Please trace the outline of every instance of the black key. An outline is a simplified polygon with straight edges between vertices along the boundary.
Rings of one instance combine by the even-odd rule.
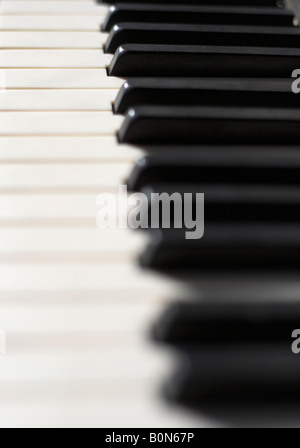
[[[205,350],[197,350],[186,352],[181,367],[166,386],[165,391],[166,396],[171,400],[201,409],[209,404],[224,404],[228,406],[239,404],[253,404],[267,406],[271,404],[281,405],[281,410],[284,403],[300,403],[300,365],[298,357],[292,353],[291,343],[282,344],[269,346],[249,345],[242,345],[238,347],[227,347],[215,348],[209,347]],[[290,335],[287,333],[287,342]],[[221,340],[222,336],[220,331],[219,335]],[[214,331],[219,332],[218,327]]]
[[[182,78],[135,78],[127,81],[122,87],[114,103],[114,109],[115,113],[121,114],[126,112],[130,108],[142,105],[146,105],[169,106],[174,105],[193,106],[216,105],[266,107],[289,108],[299,108],[300,104],[300,100],[298,96],[294,94],[291,89],[291,80],[282,79],[278,80],[268,79],[257,80],[241,79],[196,79],[190,78],[186,79]]]
[[[109,32],[113,26],[122,22],[153,23],[212,24],[244,25],[285,26],[292,26],[294,23],[294,14],[290,11],[284,9],[272,8],[237,7],[215,6],[200,6],[181,4],[164,5],[158,4],[119,3],[110,7],[109,12],[104,21],[101,29],[105,32]]]
[[[273,145],[221,145],[177,145],[171,144],[173,145],[142,145],[138,147],[143,150],[143,153],[149,156],[169,157],[169,160],[184,156],[186,158],[203,156],[203,160],[215,160],[219,158],[225,157],[230,160],[241,159],[259,162],[263,160],[273,160],[274,158],[285,161],[286,160],[295,161],[296,164],[300,158],[299,146],[295,145],[288,146],[282,145],[275,146]]]
[[[194,183],[188,182],[181,182],[181,179],[174,183],[162,182],[158,183],[153,180],[144,186],[140,191],[146,195],[148,199],[148,227],[150,227],[151,217],[151,199],[154,194],[162,196],[166,193],[173,198],[179,194],[180,198],[184,198],[186,194],[193,195],[190,203],[194,214],[196,211],[196,203],[197,193],[204,193],[205,197],[205,221],[206,225],[213,223],[271,223],[279,222],[294,223],[300,224],[300,187],[284,186],[279,186],[274,183],[267,185],[257,185],[238,183],[238,180],[217,183],[201,182],[202,173],[207,165],[199,168],[199,181]],[[173,229],[176,222],[173,209],[174,208],[170,207],[170,224]],[[163,228],[162,216],[159,221],[159,227]],[[184,213],[184,209],[181,210],[181,219],[183,219]]]
[[[185,157],[183,153],[180,157],[144,157],[136,164],[129,177],[127,183],[129,190],[134,191],[140,191],[154,184],[179,184],[200,184],[203,186],[220,185],[233,185],[243,186],[249,188],[254,186],[277,187],[289,187],[300,188],[300,160],[295,158],[284,158],[283,154],[281,158],[253,160],[233,155],[229,159],[226,155],[215,157]]]
[[[281,145],[297,144],[300,140],[300,110],[292,109],[237,108],[215,107],[164,107],[146,106],[129,110],[118,134],[120,143],[147,144],[228,144],[268,144]]]
[[[247,47],[205,46],[165,45],[126,44],[118,48],[107,71],[110,76],[132,77],[247,77],[290,78],[292,73],[299,64],[300,49],[278,48],[257,48]]]
[[[191,275],[196,272],[198,280],[208,275],[227,275],[232,274],[236,276],[240,274],[255,275],[271,274],[276,276],[280,274],[298,275],[300,265],[300,229],[298,224],[278,224],[274,225],[266,224],[215,224],[209,223],[205,228],[204,236],[200,239],[187,239],[186,229],[166,229],[162,230],[152,229],[147,232],[153,237],[140,259],[142,266],[169,273],[187,273]],[[201,223],[195,223],[194,238],[201,232]]]
[[[151,0],[150,4],[151,3],[156,4],[156,3],[161,4],[185,4],[210,5],[224,5],[228,6],[237,5],[241,6],[270,7],[280,7],[280,8],[284,6],[284,2],[281,0]],[[118,1],[110,0],[97,0],[97,3],[104,3],[108,4],[121,3],[128,3],[128,0],[116,0]],[[145,0],[131,0],[131,3],[145,3]]]
[[[162,43],[165,45],[197,45],[259,47],[276,47],[299,48],[300,44],[300,33],[298,28],[266,27],[250,26],[210,25],[160,24],[154,23],[120,23],[114,26],[107,39],[104,49],[106,53],[114,53],[118,47],[124,44],[146,44],[157,45]]]
[[[287,160],[279,159],[275,161],[246,159],[238,158],[233,155],[229,158],[225,155],[216,159],[204,157],[176,157],[175,159],[163,157],[152,157],[143,159],[137,164],[127,182],[129,190],[143,192],[148,198],[149,209],[147,222],[149,227],[151,214],[151,200],[153,194],[162,195],[166,193],[171,196],[180,194],[180,198],[184,198],[186,193],[192,196],[191,205],[195,214],[197,193],[205,193],[205,224],[214,223],[273,223],[277,222],[284,223],[300,223],[300,199],[299,160]],[[170,220],[173,229],[175,221],[173,208],[170,208]],[[159,225],[162,229],[162,220],[160,216]]]
[[[177,302],[168,307],[153,328],[152,335],[156,341],[183,347],[190,346],[205,348],[213,345],[220,346],[259,343],[283,343],[290,345],[292,331],[299,327],[300,317],[300,303],[272,303],[268,304],[254,303],[239,303],[211,304],[198,302]]]

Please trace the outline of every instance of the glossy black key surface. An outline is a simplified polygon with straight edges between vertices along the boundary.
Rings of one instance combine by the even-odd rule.
[[[300,139],[300,109],[277,109],[229,107],[188,107],[180,106],[168,107],[144,106],[129,110],[118,134],[119,141],[123,143],[144,144],[241,144],[297,144]]]
[[[167,106],[176,105],[192,106],[209,105],[266,107],[287,108],[292,107],[299,108],[300,104],[300,98],[291,91],[291,80],[282,79],[276,80],[270,79],[254,80],[248,79],[228,79],[158,78],[137,78],[130,79],[122,86],[114,103],[114,112],[120,114],[124,113],[130,108],[142,105],[163,105]]]
[[[224,346],[228,344],[232,346],[247,343],[285,343],[290,346],[291,340],[291,334],[294,329],[298,328],[300,319],[300,305],[296,303],[238,303],[214,304],[202,303],[200,299],[199,302],[177,302],[168,306],[153,328],[152,335],[156,341],[181,346],[189,346],[206,347],[211,345]]]
[[[151,23],[162,23],[203,24],[251,25],[278,26],[292,26],[294,23],[294,14],[290,11],[284,9],[274,8],[236,7],[216,6],[202,6],[183,4],[175,4],[169,5],[142,3],[119,3],[111,6],[102,26],[103,32],[109,32],[113,26],[121,22]]]
[[[127,181],[128,188],[132,191],[140,191],[154,184],[179,184],[187,184],[218,185],[221,187],[225,185],[234,185],[250,187],[250,186],[283,187],[300,187],[300,160],[292,159],[276,158],[272,159],[258,160],[245,159],[236,157],[229,158],[226,156],[208,159],[204,157],[185,157],[184,154],[180,157],[144,157],[136,164]]]
[[[172,198],[179,194],[181,199],[186,194],[192,195],[192,208],[196,211],[196,193],[205,193],[205,223],[275,223],[300,223],[300,187],[299,174],[300,166],[299,161],[279,159],[275,161],[265,159],[258,160],[229,157],[226,154],[217,158],[195,157],[150,157],[143,159],[136,165],[128,179],[127,184],[129,190],[142,192],[149,198],[148,216],[151,217],[151,199],[153,194],[162,195],[166,193]],[[171,228],[174,228],[174,213],[172,208],[170,215]],[[162,222],[160,218],[158,226],[162,227]]]
[[[125,44],[117,50],[108,69],[109,76],[132,77],[246,77],[290,78],[293,71],[298,67],[300,55],[300,49],[278,48],[265,48],[214,46],[159,45],[133,44]]]
[[[180,272],[189,274],[196,273],[199,280],[207,275],[225,275],[232,274],[236,277],[240,274],[255,275],[271,274],[276,276],[280,273],[298,274],[300,266],[300,229],[298,224],[278,223],[273,225],[267,224],[239,224],[231,223],[227,225],[223,223],[217,224],[209,223],[205,228],[204,236],[200,239],[186,239],[186,229],[152,229],[148,231],[151,241],[140,259],[142,266],[153,269],[171,273]],[[197,231],[196,227],[193,231]]]
[[[245,184],[237,179],[231,181],[215,183],[205,180],[201,182],[202,172],[208,166],[203,163],[203,170],[200,166],[199,173],[199,180],[196,182],[182,182],[181,179],[173,183],[163,182],[165,181],[155,182],[154,178],[139,191],[146,195],[148,199],[148,225],[151,221],[151,200],[153,194],[163,196],[167,193],[170,197],[175,198],[179,196],[180,200],[188,195],[193,198],[189,202],[194,214],[196,210],[197,193],[204,193],[205,197],[205,221],[206,225],[213,223],[236,223],[245,224],[261,222],[274,224],[276,222],[295,223],[300,224],[300,188],[298,185],[294,186],[278,185],[271,181],[269,185],[251,184]],[[175,220],[173,208],[171,206],[170,211],[170,224],[171,228],[175,228]],[[159,218],[159,228],[163,227],[162,217]],[[184,217],[184,207],[181,212]]]
[[[283,403],[300,403],[300,365],[298,357],[293,354],[291,347],[288,342],[284,344],[274,344],[270,347],[264,345],[246,344],[239,347],[224,346],[199,350],[193,350],[185,352],[181,366],[166,386],[165,391],[167,397],[173,401],[195,406],[201,410],[207,404],[227,404],[227,410],[234,404],[244,404],[248,403],[265,406],[272,404],[281,405],[281,412]],[[219,332],[220,340],[223,334]],[[215,331],[220,332],[216,327]]]
[[[223,25],[200,25],[141,23],[119,23],[113,27],[109,35],[104,48],[106,53],[114,53],[118,47],[124,44],[146,44],[157,45],[162,43],[166,45],[208,45],[215,46],[219,45],[226,46],[261,47],[275,47],[300,48],[300,32],[298,28],[288,27],[270,27]]]
[[[209,5],[223,5],[230,6],[235,5],[244,6],[267,7],[265,6],[272,7],[283,7],[283,0],[152,0],[148,3],[159,4],[186,4]],[[98,3],[114,4],[117,3],[128,3],[128,0],[115,0],[117,1],[109,0],[97,0]],[[145,0],[131,0],[131,3],[145,3]]]

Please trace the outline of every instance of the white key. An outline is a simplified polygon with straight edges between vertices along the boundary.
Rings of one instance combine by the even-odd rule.
[[[92,0],[88,1],[65,1],[61,0],[43,1],[32,1],[28,0],[24,1],[9,0],[11,1],[1,0],[1,9],[2,14],[51,14],[65,14],[70,15],[74,14],[87,15],[104,15],[107,11],[107,6],[98,4]]]
[[[64,403],[78,402],[82,401],[84,392],[85,404],[103,403],[107,400],[115,401],[120,399],[120,393],[122,393],[122,400],[129,403],[133,400],[139,401],[142,395],[143,399],[149,396],[149,404],[151,400],[151,393],[155,394],[157,390],[157,374],[155,377],[125,378],[120,378],[112,380],[95,380],[91,381],[79,380],[63,380],[57,381],[43,380],[43,386],[33,383],[29,386],[28,381],[17,380],[13,382],[5,381],[0,385],[0,392],[2,399],[1,404],[4,406],[9,404],[9,401],[14,401],[18,403],[17,409],[21,405],[26,405],[30,406],[34,403],[41,402],[53,405],[55,402],[58,406],[61,401],[61,397],[64,396]],[[2,428],[2,419],[0,426]]]
[[[0,135],[64,135],[68,136],[75,135],[93,135],[97,136],[104,135],[113,135],[120,127],[124,117],[118,116],[114,116],[109,112],[0,112]]]
[[[19,265],[15,264],[0,264],[0,291],[14,292],[37,291],[43,292],[68,291],[87,291],[102,291],[103,294],[102,298],[105,298],[106,291],[111,291],[118,292],[120,297],[120,293],[126,293],[127,290],[134,291],[152,291],[159,290],[162,296],[166,291],[163,286],[169,290],[171,287],[158,277],[154,280],[151,274],[142,272],[130,262],[128,263],[98,264],[92,263],[90,264],[86,263],[70,265],[70,264],[61,265],[51,264],[40,265],[36,264]]]
[[[103,253],[117,253],[115,252],[137,253],[141,250],[145,241],[142,234],[138,232],[131,232],[127,229],[74,229],[70,228],[62,229],[41,228],[27,229],[0,229],[0,254],[18,253],[23,254],[56,253],[74,253],[78,254],[83,253],[96,253],[103,257]]]
[[[107,34],[98,32],[39,32],[41,33],[33,32],[0,32],[0,49],[37,49],[96,49],[101,49],[107,40]]]
[[[102,50],[1,50],[0,55],[0,69],[7,68],[100,68],[105,69],[110,63],[113,55],[103,54]]]
[[[0,15],[0,29],[4,31],[92,31],[99,32],[101,24],[103,21],[105,15],[102,16],[99,12],[99,15],[89,16],[82,15],[78,16],[71,16],[67,15],[63,16],[53,15],[52,16],[46,15]]]
[[[158,372],[162,373],[161,364],[163,361],[157,352],[152,349],[136,351],[132,350],[117,349],[113,350],[111,349],[95,350],[90,352],[81,352],[79,357],[75,350],[71,353],[59,352],[55,355],[39,353],[38,356],[27,354],[22,356],[21,354],[0,357],[0,382],[7,381],[13,381],[24,380],[34,381],[80,380],[112,380],[142,378],[153,378]],[[166,359],[164,363],[166,367]]]
[[[71,165],[66,165],[18,164],[9,164],[0,166],[0,188],[2,191],[6,189],[44,189],[77,189],[81,191],[84,189],[100,190],[102,191],[106,189],[117,188],[121,179],[125,179],[131,168],[130,164],[116,164],[87,164],[81,165],[77,164]]]
[[[111,400],[110,398],[94,403],[79,400],[63,402],[42,401],[38,403],[27,402],[14,407],[0,406],[0,417],[1,427],[18,428],[63,428],[67,427],[76,428],[113,428],[133,428],[178,428],[225,427],[226,423],[221,423],[219,419],[210,419],[203,414],[199,414],[192,412],[183,412],[180,407],[168,405],[149,392],[149,396],[141,395],[139,400],[127,399]],[[261,420],[254,423],[254,427],[262,425]],[[294,418],[293,425],[297,426],[297,422]]]
[[[8,90],[0,96],[0,111],[60,111],[105,111],[112,112],[112,104],[118,92],[118,89],[63,90]]]
[[[1,163],[23,162],[65,162],[84,162],[88,161],[101,162],[123,162],[134,163],[142,156],[142,152],[137,148],[132,147],[128,145],[119,145],[115,137],[17,137],[0,137],[0,159]]]
[[[0,221],[4,222],[8,219],[14,223],[32,221],[40,221],[40,222],[57,220],[60,222],[66,220],[72,220],[75,222],[83,220],[84,225],[89,225],[95,229],[96,217],[98,210],[96,203],[98,194],[49,194],[45,195],[39,194],[26,195],[22,194],[0,194]]]
[[[108,77],[106,70],[102,69],[8,69],[4,70],[0,70],[0,77],[2,74],[2,79],[5,79],[5,85],[7,89],[77,89],[84,89],[103,88],[107,89],[114,88],[120,88],[124,82],[124,80],[113,77]]]
[[[2,306],[3,313],[0,317],[0,328],[4,329],[9,334],[23,334],[27,336],[40,334],[44,336],[57,333],[65,336],[69,334],[94,333],[105,336],[105,332],[112,333],[126,333],[141,332],[147,329],[157,312],[159,312],[160,305],[156,303],[152,304],[141,299],[138,303],[124,303],[121,295],[118,303],[110,303],[109,301],[85,304],[84,295],[82,295],[82,301],[74,303],[72,307],[65,304],[62,298],[62,304],[46,304],[41,301],[40,304],[31,304],[29,310],[27,301],[17,307],[7,304]],[[101,345],[104,347],[109,347],[109,340],[103,340]],[[137,338],[133,346],[138,346],[142,341]],[[32,344],[38,346],[38,341],[32,341]],[[129,315],[127,319],[122,318],[125,314]],[[15,346],[15,351],[19,348]]]

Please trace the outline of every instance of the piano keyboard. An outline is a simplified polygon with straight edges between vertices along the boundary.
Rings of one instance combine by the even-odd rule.
[[[214,427],[229,424],[223,416],[204,412],[200,402],[225,396],[228,403],[251,382],[254,395],[262,388],[260,379],[284,361],[268,387],[285,391],[286,381],[299,388],[296,377],[298,369],[290,358],[290,336],[299,315],[298,303],[282,308],[281,301],[298,299],[299,233],[296,226],[299,215],[292,206],[298,206],[299,132],[298,97],[291,92],[292,72],[299,67],[300,43],[299,23],[289,5],[273,0],[206,0],[120,1],[114,6],[92,0],[0,0],[0,330],[6,331],[6,355],[0,355],[0,427],[143,427],[162,428]],[[162,231],[158,241],[154,232],[135,232],[125,229],[98,230],[96,223],[98,194],[107,193],[118,194],[119,186],[126,183],[131,191],[186,192],[186,188],[207,194],[207,238],[187,244],[180,230]],[[264,353],[258,350],[254,338],[263,344],[284,343],[287,347],[276,355],[268,345]],[[180,353],[189,359],[181,376],[171,379]],[[248,333],[240,342],[251,346],[242,356],[236,343],[246,326]],[[220,348],[212,333],[219,328],[224,337]],[[262,308],[252,302],[263,296]],[[237,375],[236,389],[230,376]],[[270,329],[269,341],[263,330]],[[224,373],[223,384],[217,370]],[[280,301],[275,307],[267,302]]]

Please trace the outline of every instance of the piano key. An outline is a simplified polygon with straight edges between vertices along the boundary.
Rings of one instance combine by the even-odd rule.
[[[6,381],[0,387],[0,392],[2,396],[2,404],[4,408],[8,405],[10,400],[15,400],[18,396],[18,407],[27,405],[30,406],[38,401],[46,403],[59,407],[59,404],[62,394],[65,398],[65,404],[81,400],[84,392],[86,397],[85,404],[89,406],[106,402],[110,397],[112,401],[119,401],[120,391],[122,391],[123,400],[130,402],[131,398],[138,402],[142,394],[144,400],[149,395],[149,404],[151,401],[151,393],[154,394],[157,389],[157,379],[144,377],[143,376],[133,379],[128,378],[109,380],[102,379],[89,381],[89,386],[86,386],[87,381],[83,379],[64,380],[56,381],[55,387],[50,379],[42,381],[37,385],[31,384],[30,388],[27,381],[17,380],[13,382]],[[78,343],[78,338],[74,338]]]
[[[96,163],[121,162],[135,163],[139,158],[141,154],[139,149],[130,146],[118,145],[115,137],[101,137],[0,137],[0,159],[1,163],[10,163],[17,162],[21,163],[30,162],[47,162],[58,163],[70,162],[83,163],[87,161]],[[83,152],[81,148],[85,148]]]
[[[250,403],[259,406],[277,404],[282,406],[288,403],[298,403],[300,398],[299,381],[299,365],[297,358],[290,349],[287,335],[287,344],[280,345],[262,346],[249,345],[236,348],[231,347],[212,348],[187,354],[175,376],[166,386],[166,393],[169,398],[178,402],[194,405],[200,408],[209,403],[226,403],[246,405]]]
[[[151,182],[140,190],[146,195],[148,202],[148,221],[150,226],[151,218],[151,200],[153,194],[162,196],[167,193],[170,196],[179,194],[182,199],[187,194],[192,197],[189,201],[193,211],[196,212],[196,199],[199,192],[203,193],[205,198],[205,220],[206,224],[218,222],[219,223],[233,223],[247,224],[259,222],[270,223],[278,222],[283,223],[300,222],[299,199],[300,190],[298,186],[294,187],[288,186],[266,185],[268,186],[239,184],[234,182],[209,184],[200,181],[193,183],[182,183],[180,181],[172,183],[160,182],[162,183]],[[174,212],[171,208],[170,217],[171,228],[174,228],[175,224]],[[161,217],[158,225],[162,228],[163,222]],[[201,168],[198,175],[201,180]]]
[[[185,157],[182,153],[181,157],[171,158],[167,156],[155,157],[156,156],[142,158],[134,167],[127,181],[128,189],[132,191],[139,191],[150,187],[154,184],[166,185],[172,183],[173,185],[177,183],[180,188],[180,184],[196,184],[209,187],[216,186],[230,186],[234,187],[235,185],[251,187],[255,186],[264,187],[286,187],[290,186],[299,187],[299,160],[286,158],[283,156],[279,158],[264,159],[256,160],[258,159],[244,158],[242,155],[235,157],[228,158],[226,154],[217,158],[203,156]],[[255,170],[255,176],[252,175]]]
[[[213,275],[234,273],[236,277],[242,273],[253,274],[271,273],[275,275],[298,272],[300,262],[299,252],[300,240],[299,224],[277,224],[273,225],[265,224],[219,224],[210,224],[205,227],[204,237],[200,239],[186,239],[186,229],[149,230],[152,239],[146,250],[141,257],[141,262],[144,267],[170,272],[181,271],[196,272],[198,276],[214,273]]]
[[[41,192],[29,195],[25,195],[20,192],[17,194],[0,194],[0,221],[3,226],[6,223],[13,225],[37,223],[42,226],[58,223],[61,227],[64,223],[78,227],[79,226],[95,227],[97,208],[96,204],[97,202],[98,193],[78,193],[74,194],[60,193],[54,193],[45,195]]]
[[[133,78],[125,82],[119,92],[114,102],[114,109],[115,113],[120,114],[124,113],[130,108],[145,105],[184,105],[195,106],[206,105],[239,106],[244,105],[257,107],[261,105],[279,108],[284,107],[299,107],[299,102],[297,96],[291,90],[291,81],[284,79],[263,79],[259,80],[243,79],[227,79],[159,78]]]
[[[85,379],[85,381],[102,380],[106,380],[110,379],[113,381],[119,378],[148,378],[156,376],[159,368],[161,375],[166,369],[167,361],[163,362],[160,355],[154,352],[154,348],[148,348],[148,352],[144,346],[144,353],[140,350],[122,350],[102,349],[89,352],[80,353],[80,358],[76,352],[66,354],[62,352],[55,355],[41,353],[37,356],[28,354],[24,355],[19,354],[14,356],[11,353],[6,362],[0,361],[1,368],[0,379],[1,382],[10,381],[38,381],[49,381],[68,380]],[[118,359],[128,366],[123,369],[118,369]],[[140,359],[143,366],[137,371],[136,366]],[[163,363],[165,368],[161,369]]]
[[[1,14],[19,14],[17,15],[25,14],[54,14],[60,15],[65,14],[70,15],[74,14],[79,15],[95,15],[100,14],[102,17],[106,12],[108,8],[104,5],[100,5],[92,1],[75,1],[73,2],[60,0],[42,1],[32,1],[28,0],[24,1],[12,0],[1,0]]]
[[[156,341],[182,347],[191,346],[205,348],[215,344],[224,346],[228,345],[232,346],[241,344],[268,343],[290,343],[289,339],[292,329],[298,327],[300,308],[298,303],[255,303],[251,304],[243,303],[212,304],[196,302],[177,302],[168,306],[158,321],[154,326],[152,334]],[[214,328],[218,328],[222,335],[221,340]]]
[[[227,47],[203,46],[130,44],[126,44],[118,48],[110,64],[108,72],[110,76],[133,77],[173,77],[175,72],[177,77],[204,77],[273,77],[278,78],[283,77],[290,78],[297,64],[300,53],[298,49],[278,48]]]
[[[169,291],[170,286],[164,278],[158,278],[154,282],[152,276],[146,273],[142,275],[140,270],[132,265],[130,261],[118,263],[86,263],[69,264],[41,264],[37,263],[29,264],[10,264],[0,265],[0,271],[1,275],[0,284],[0,292],[31,292],[38,291],[42,294],[47,294],[47,292],[60,292],[62,297],[64,292],[73,291],[84,291],[88,294],[89,291],[96,291],[100,294],[102,292],[102,298],[109,297],[109,292],[117,293],[119,300],[126,295],[126,290],[137,293],[148,289],[153,292],[160,291],[160,297]],[[118,284],[114,281],[118,278]]]
[[[73,90],[37,90],[33,91],[27,90],[10,90],[1,95],[0,107],[0,111],[56,111],[60,110],[65,111],[112,111],[112,102],[118,90],[109,89]]]
[[[109,64],[111,60],[111,55],[106,55],[100,50],[33,50],[27,49],[29,50],[1,50],[0,57],[0,69],[19,68],[91,68],[100,68],[105,69]]]
[[[275,0],[186,0],[185,4],[210,5],[243,6],[247,6],[264,7],[268,6],[275,7],[273,6],[279,7],[283,7],[283,2]],[[178,4],[176,3],[182,4],[182,0],[163,0],[163,4]],[[100,4],[104,3],[113,4],[117,2],[110,0],[95,0]],[[144,0],[130,0],[130,3],[144,3]],[[118,0],[117,3],[128,3],[128,0]],[[162,0],[152,0],[151,3],[162,3]]]
[[[158,45],[163,42],[166,45],[198,45],[225,46],[260,47],[299,48],[300,33],[298,28],[275,27],[212,25],[199,25],[143,23],[118,23],[111,31],[106,41],[105,48],[105,53],[113,53],[121,46],[125,44],[137,44]]]
[[[67,32],[58,32],[60,31],[52,32],[44,31],[41,33],[26,31],[27,32],[21,31],[6,31],[0,33],[0,46],[1,50],[6,49],[76,49],[101,49],[107,38],[107,34],[96,32],[80,32],[80,33],[71,31]]]
[[[92,135],[90,136],[112,135],[117,131],[122,121],[122,117],[114,116],[109,112],[17,112],[0,112],[0,135],[5,136],[15,136],[19,135],[30,136],[54,135],[59,136],[75,136]]]
[[[284,164],[286,160],[298,162],[300,157],[300,155],[296,145],[287,146],[283,145],[274,146],[270,145],[214,145],[176,145],[145,145],[134,147],[134,148],[143,150],[143,155],[158,156],[169,156],[170,159],[180,157],[184,154],[187,159],[191,157],[200,157],[205,161],[210,161],[224,158],[225,157],[231,160],[248,161],[257,161],[255,162],[270,160],[282,160]],[[119,148],[123,148],[133,147],[130,145],[125,145],[121,144]]]
[[[100,25],[104,18],[104,16],[98,15],[85,16],[85,15],[76,16],[62,15],[39,15],[35,14],[33,15],[0,15],[0,29],[3,31],[74,31],[91,31],[98,32],[100,28]]]
[[[146,397],[140,396],[138,400],[126,399],[117,399],[113,400],[106,398],[93,402],[71,399],[62,403],[61,399],[56,402],[44,400],[34,403],[20,403],[14,407],[4,405],[0,407],[1,426],[7,428],[40,428],[51,427],[63,428],[67,427],[74,428],[83,427],[88,428],[99,427],[99,420],[102,426],[109,427],[112,421],[120,426],[129,427],[132,425],[132,416],[134,416],[135,426],[141,428],[162,426],[168,428],[173,428],[214,427],[213,421],[201,417],[200,423],[198,416],[183,413],[176,408],[169,406],[162,401],[154,398],[150,392]],[[25,394],[28,390],[28,385],[26,382],[26,389],[22,388],[23,383],[19,386]],[[50,390],[47,383],[43,386],[43,391]],[[59,392],[57,383],[55,390]],[[98,385],[94,383],[96,391]],[[75,386],[75,390],[82,391]]]
[[[11,291],[0,290],[0,301],[3,308],[13,305],[21,309],[38,306],[47,307],[48,309],[55,304],[61,306],[71,307],[76,304],[85,307],[92,305],[96,305],[104,307],[109,304],[113,306],[117,312],[117,305],[126,303],[129,304],[141,304],[140,290],[127,288],[123,290],[117,288],[109,290],[107,289],[101,290],[85,290],[84,295],[82,291],[62,290],[41,291],[37,290]],[[147,290],[147,284],[143,283],[146,289],[143,290],[143,304],[152,305],[157,312],[155,318],[160,314],[163,305],[169,302],[169,298],[175,294],[174,283],[172,288],[170,283],[162,288],[162,282],[159,281],[161,288],[155,289],[151,286]],[[116,264],[124,263],[124,260],[117,261],[113,264],[110,260],[107,264],[113,266]],[[151,314],[148,329],[149,332],[150,325],[154,320]],[[36,262],[31,264],[33,267],[40,263]],[[180,284],[176,283],[177,290],[180,289]],[[278,286],[276,286],[276,291],[279,291]],[[152,282],[156,281],[153,276]],[[52,266],[60,266],[53,264],[52,262]],[[103,332],[104,337],[107,332]]]
[[[95,303],[89,302],[87,303],[83,300],[74,302],[71,310],[62,296],[61,303],[41,302],[36,304],[32,303],[31,313],[27,308],[28,302],[24,300],[23,304],[19,304],[19,311],[8,301],[2,305],[3,313],[3,319],[7,324],[6,331],[17,338],[22,333],[31,346],[35,346],[35,352],[40,353],[39,341],[30,341],[30,336],[39,335],[45,338],[51,334],[55,338],[55,333],[61,334],[64,338],[67,345],[68,341],[68,335],[72,334],[78,339],[82,335],[82,342],[94,333],[100,343],[96,344],[94,348],[113,348],[113,340],[111,345],[107,339],[105,342],[105,333],[116,334],[127,336],[137,331],[142,338],[142,332],[147,331],[153,318],[160,310],[160,304],[143,301],[134,301],[125,304],[121,297],[113,303],[108,300],[104,309],[101,302]],[[132,343],[135,348],[144,346],[137,337]],[[131,312],[128,315],[128,319],[122,319],[126,310],[126,305]],[[122,338],[115,340],[116,348],[122,344]],[[20,350],[12,341],[14,353]],[[101,300],[105,300],[103,296]]]
[[[45,164],[8,164],[0,166],[0,190],[13,189],[21,190],[32,189],[39,189],[41,192],[43,188],[56,190],[63,189],[79,189],[82,193],[84,189],[97,191],[113,188],[118,189],[120,181],[126,177],[131,165],[126,163],[122,164],[115,163],[113,164],[86,164],[83,166],[76,164],[51,165]]]
[[[102,30],[108,32],[116,25],[122,22],[149,23],[157,23],[210,24],[245,25],[286,26],[292,26],[294,22],[294,15],[292,11],[269,8],[214,6],[204,6],[181,4],[175,4],[171,5],[165,4],[128,3],[118,3],[110,7],[107,15],[103,22]]]
[[[298,110],[292,109],[250,108],[232,107],[193,107],[141,106],[128,111],[126,118],[119,131],[118,135],[120,143],[145,144],[242,144],[295,144],[300,139],[298,122],[300,117]]]
[[[120,88],[125,81],[117,78],[107,77],[106,69],[47,69],[10,69],[0,70],[0,77],[1,73],[5,79],[5,88],[8,89],[101,89]]]
[[[66,229],[62,228],[54,229],[49,228],[45,229],[22,229],[0,229],[0,259],[7,255],[9,257],[15,254],[30,254],[34,255],[45,254],[56,254],[59,262],[59,256],[68,253],[71,257],[77,254],[92,253],[98,253],[99,262],[104,253],[122,253],[135,254],[142,249],[144,239],[141,234],[134,232],[129,232],[123,229],[74,229],[70,228]]]
[[[38,191],[28,193],[24,190],[16,192],[9,191],[1,192],[0,201],[2,208],[0,212],[0,224],[1,228],[24,229],[39,228],[43,229],[56,228],[60,229],[71,228],[77,229],[84,228],[94,231],[97,225],[97,215],[100,210],[98,196],[102,192],[99,188],[93,192],[84,190],[78,191],[74,190],[72,191],[56,191],[53,189],[46,194],[41,187]],[[118,189],[106,188],[105,193],[111,193],[117,202],[118,199]],[[118,219],[120,209],[116,209],[114,216]]]

